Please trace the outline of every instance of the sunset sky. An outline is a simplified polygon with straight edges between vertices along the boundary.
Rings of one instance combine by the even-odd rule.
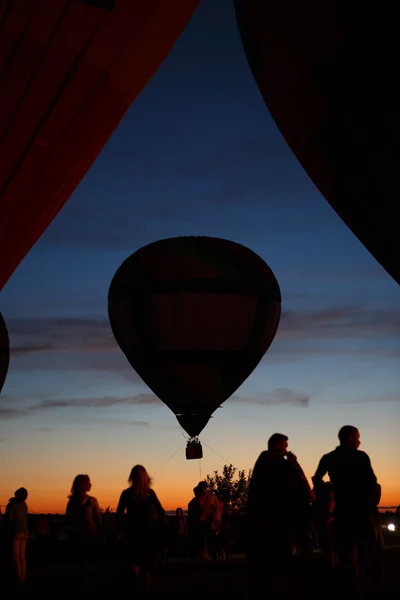
[[[142,463],[154,478],[154,489],[166,509],[185,508],[199,479],[228,463],[248,471],[273,432],[284,432],[308,477],[312,477],[321,455],[337,446],[337,432],[342,425],[353,424],[360,428],[362,448],[368,453],[382,488],[382,505],[400,505],[400,366],[400,288],[371,256],[321,196],[287,146],[265,106],[247,64],[238,33],[231,0],[203,0],[193,18],[164,63],[135,102],[77,190],[11,278],[2,293],[0,309],[9,329],[12,356],[8,375],[0,400],[0,505],[4,505],[20,485],[29,490],[28,505],[31,512],[64,512],[73,477],[79,473],[89,473],[99,505],[115,508],[132,466]],[[138,248],[157,239],[180,235],[207,235],[230,239],[245,245],[261,255],[272,268],[281,286],[283,314],[276,340],[254,373],[216,413],[202,434],[204,457],[200,462],[185,460],[185,438],[172,412],[156,398],[134,372],[115,341],[108,322],[107,299],[109,283],[122,261]]]

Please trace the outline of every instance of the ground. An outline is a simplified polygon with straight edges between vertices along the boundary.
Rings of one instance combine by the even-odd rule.
[[[120,596],[136,597],[121,560],[103,556],[101,562],[90,570],[84,589],[76,580],[76,571],[68,562],[55,560],[50,557],[45,561],[38,561],[32,556],[28,565],[29,576],[25,589],[19,591],[11,583],[5,586],[5,577],[1,576],[2,588],[0,595],[3,600],[10,600],[14,598],[68,599],[91,598],[111,600]],[[195,600],[202,598],[213,599],[244,600],[249,597],[248,592],[247,565],[244,556],[234,556],[230,562],[216,564],[212,562],[170,561],[158,564],[155,568],[150,598],[166,598]],[[309,597],[311,589],[314,597],[322,591],[323,600],[336,596],[344,600],[344,594],[332,594],[327,565],[324,555],[314,554],[310,559],[297,563],[294,591],[287,598]],[[375,600],[397,599],[400,587],[399,582],[400,546],[392,546],[385,551],[386,584],[384,592],[375,598]],[[7,564],[2,560],[2,568]]]

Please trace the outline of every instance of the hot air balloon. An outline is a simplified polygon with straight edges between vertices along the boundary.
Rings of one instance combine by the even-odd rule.
[[[318,189],[342,219],[375,258],[396,281],[400,284],[400,205],[398,197],[398,178],[400,170],[400,90],[397,79],[400,59],[400,48],[395,8],[357,1],[329,0],[294,1],[235,0],[236,16],[245,52],[251,69],[268,109],[291,149]]]
[[[7,328],[3,317],[0,312],[0,394],[3,387],[7,374],[9,365],[10,353],[9,338]]]
[[[0,4],[0,291],[16,268],[57,214],[84,176],[110,137],[131,104],[163,61],[194,12],[199,0],[9,0]]]
[[[179,423],[190,437],[186,454],[187,458],[199,458],[202,454],[198,437],[216,409],[229,398],[254,370],[272,343],[278,327],[281,311],[281,297],[279,285],[272,271],[262,258],[246,247],[228,240],[208,237],[177,237],[154,242],[138,250],[125,260],[116,272],[109,288],[108,305],[110,324],[116,340],[131,365],[148,386],[175,414]]]

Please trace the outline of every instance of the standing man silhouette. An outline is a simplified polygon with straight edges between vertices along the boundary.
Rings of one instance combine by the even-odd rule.
[[[368,455],[359,449],[360,443],[360,434],[356,426],[346,425],[340,429],[338,434],[340,445],[334,450],[322,457],[312,480],[317,491],[323,483],[323,478],[327,473],[333,485],[335,504],[336,542],[337,546],[338,566],[341,572],[349,577],[345,586],[359,588],[361,581],[361,570],[370,574],[377,571],[378,564],[379,544],[376,534],[375,522],[378,511],[380,489]]]

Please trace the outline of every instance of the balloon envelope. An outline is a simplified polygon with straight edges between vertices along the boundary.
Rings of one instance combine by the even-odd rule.
[[[3,317],[0,312],[0,393],[2,389],[7,375],[9,365],[10,353],[9,338],[7,328]]]
[[[199,0],[10,0],[0,5],[0,289],[65,203],[99,154],[131,104],[163,61],[195,10]]]
[[[177,237],[158,241],[141,248],[124,261],[115,274],[109,289],[109,317],[114,336],[131,365],[154,393],[173,411],[182,427],[191,437],[198,436],[215,410],[234,393],[255,368],[273,341],[279,322],[281,310],[281,297],[278,282],[265,261],[248,248],[228,240],[206,237]]]
[[[351,230],[394,279],[400,284],[400,204],[398,198],[398,178],[400,170],[400,89],[397,76],[400,59],[398,21],[393,10],[359,1],[331,0],[288,1],[235,0],[236,16],[248,62],[268,108],[290,147],[319,190]]]

